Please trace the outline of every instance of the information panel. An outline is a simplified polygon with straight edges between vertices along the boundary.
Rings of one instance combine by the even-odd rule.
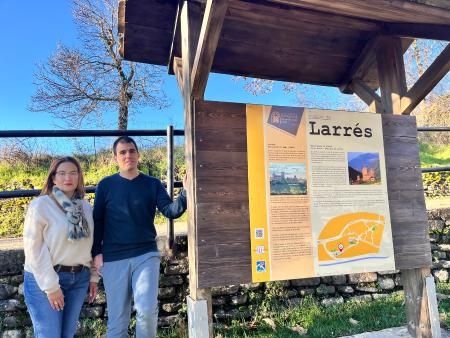
[[[252,260],[252,280],[257,282],[395,269],[387,190],[381,116],[377,114],[269,106],[247,105],[247,135],[249,200]]]

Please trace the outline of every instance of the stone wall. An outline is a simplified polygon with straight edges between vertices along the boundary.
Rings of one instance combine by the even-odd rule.
[[[402,289],[402,283],[399,271],[384,271],[376,273],[355,274],[294,280],[271,283],[252,283],[244,285],[233,285],[212,289],[214,318],[216,322],[223,322],[231,319],[251,317],[251,299],[257,299],[259,294],[262,298],[274,284],[279,291],[278,296],[286,299],[287,303],[294,305],[307,295],[313,296],[325,306],[351,301],[361,302],[379,298]],[[23,281],[22,268],[24,257],[22,250],[0,251],[0,337],[32,337],[31,323],[23,299]],[[188,293],[188,275],[187,240],[186,236],[177,236],[176,241],[176,254],[172,257],[162,257],[159,296],[160,304],[159,327],[173,326],[180,320],[185,319],[186,313],[185,297]],[[450,260],[450,208],[433,210],[428,212],[433,262],[432,272],[438,282],[447,282],[449,278]],[[82,311],[78,333],[83,335],[88,329],[85,323],[86,319],[106,319],[107,313],[105,295],[101,284],[99,293],[93,305],[85,304]],[[159,238],[158,246],[163,247],[165,238]]]

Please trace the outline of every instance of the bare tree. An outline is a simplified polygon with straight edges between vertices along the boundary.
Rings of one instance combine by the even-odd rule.
[[[118,129],[127,129],[130,108],[146,105],[161,109],[167,106],[168,102],[162,89],[162,78],[163,70],[158,66],[138,64],[126,61],[119,55],[118,30],[118,0],[73,0],[73,10],[74,20],[78,30],[80,48],[69,47],[62,44],[58,45],[55,53],[51,55],[45,64],[39,64],[35,75],[35,82],[37,89],[30,106],[30,110],[49,112],[54,116],[63,120],[73,127],[79,127],[88,122],[98,123],[102,121],[103,114],[112,110],[118,111]]]
[[[446,75],[439,83],[411,113],[416,116],[418,126],[448,126],[450,119],[450,75]],[[415,40],[405,55],[406,74],[408,87],[412,86],[419,77],[422,76],[428,67],[446,46],[447,42],[442,41],[418,39],[420,40]],[[434,143],[440,145],[444,145],[450,143],[450,136],[448,133],[430,132],[419,133],[420,140],[429,143]]]
[[[312,106],[318,108],[339,109],[359,111],[363,111],[368,109],[367,105],[355,95],[341,95],[322,87],[301,84],[287,83],[282,83],[282,89],[285,94],[295,93],[298,104],[302,106]],[[447,125],[450,118],[450,75],[446,75],[426,98],[416,108],[412,113],[417,116],[418,125],[443,126]],[[407,81],[409,88],[423,74],[432,62],[446,46],[448,42],[440,41],[419,39],[414,41],[404,56]],[[243,89],[253,95],[263,95],[271,93],[274,89],[276,81],[238,76],[234,76],[234,81],[243,83]],[[449,136],[443,133],[435,133],[432,135],[428,134],[421,139],[432,141],[443,144],[449,140]]]

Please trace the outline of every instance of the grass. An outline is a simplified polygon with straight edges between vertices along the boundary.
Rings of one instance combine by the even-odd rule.
[[[440,300],[438,306],[440,315],[441,325],[442,326],[448,329],[450,329],[450,299],[443,299],[445,300]],[[439,293],[450,296],[450,283],[436,283],[436,289],[437,293]]]
[[[420,143],[419,146],[421,167],[445,166],[450,166],[450,148],[448,145],[444,145],[440,146],[429,143]]]
[[[308,297],[303,300],[300,305],[292,309],[288,309],[280,312],[273,318],[276,325],[276,332],[269,325],[260,322],[249,329],[249,327],[244,325],[234,325],[227,330],[223,330],[219,333],[224,337],[298,337],[301,335],[292,329],[301,327],[307,331],[307,337],[337,337],[369,331],[379,330],[388,327],[399,326],[405,324],[405,312],[403,308],[404,296],[400,293],[394,293],[393,295],[370,302],[347,302],[343,304],[329,307],[323,307],[315,299]],[[357,323],[352,325],[350,319],[357,321]]]
[[[375,331],[387,328],[405,325],[406,321],[404,307],[404,298],[402,292],[398,292],[386,297],[370,302],[347,302],[343,304],[329,307],[322,307],[315,298],[305,297],[300,304],[294,308],[286,309],[273,314],[271,318],[276,325],[275,330],[260,317],[251,322],[235,320],[226,325],[222,324],[214,333],[215,337],[230,338],[291,338],[303,336],[314,338],[329,338],[355,334],[370,331]],[[186,331],[162,330],[159,337],[164,338],[187,337]],[[304,328],[308,332],[302,335],[296,330]]]
[[[403,291],[398,291],[387,296],[370,302],[350,302],[325,308],[316,300],[310,296],[303,298],[299,305],[289,308],[280,308],[269,317],[274,321],[275,329],[264,321],[263,317],[258,314],[262,312],[255,312],[253,321],[235,320],[227,324],[218,324],[219,328],[214,330],[214,337],[229,338],[292,338],[296,337],[327,338],[339,337],[406,325],[405,308]],[[85,329],[84,337],[102,337],[106,331],[106,322],[100,319],[84,319],[82,325]],[[182,321],[173,327],[158,330],[158,338],[188,338],[186,322]],[[439,311],[441,319],[441,327],[450,328],[450,298],[439,301]],[[437,283],[436,288],[438,293],[450,296],[450,283]],[[292,329],[304,328],[304,334]],[[135,330],[132,323],[130,334]]]
[[[275,324],[275,330],[260,317],[251,322],[235,320],[228,324],[222,324],[219,329],[215,329],[215,337],[228,338],[292,338],[297,337],[326,338],[338,337],[379,330],[406,325],[404,301],[404,294],[400,291],[383,298],[369,302],[358,303],[350,302],[326,308],[320,305],[317,300],[310,297],[305,298],[299,305],[294,308],[282,310],[274,314],[271,318]],[[442,327],[450,329],[450,298],[439,301],[439,309]],[[159,337],[164,338],[186,338],[188,333],[182,328],[161,330]],[[436,283],[437,292],[450,296],[450,283]],[[306,333],[300,334],[292,329],[302,327]]]

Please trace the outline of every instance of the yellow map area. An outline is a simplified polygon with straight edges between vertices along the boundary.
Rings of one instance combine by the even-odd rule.
[[[318,238],[318,257],[319,261],[327,261],[341,259],[347,259],[353,257],[379,252],[381,242],[384,229],[384,216],[379,214],[366,212],[358,212],[345,214],[332,218],[323,228]]]

